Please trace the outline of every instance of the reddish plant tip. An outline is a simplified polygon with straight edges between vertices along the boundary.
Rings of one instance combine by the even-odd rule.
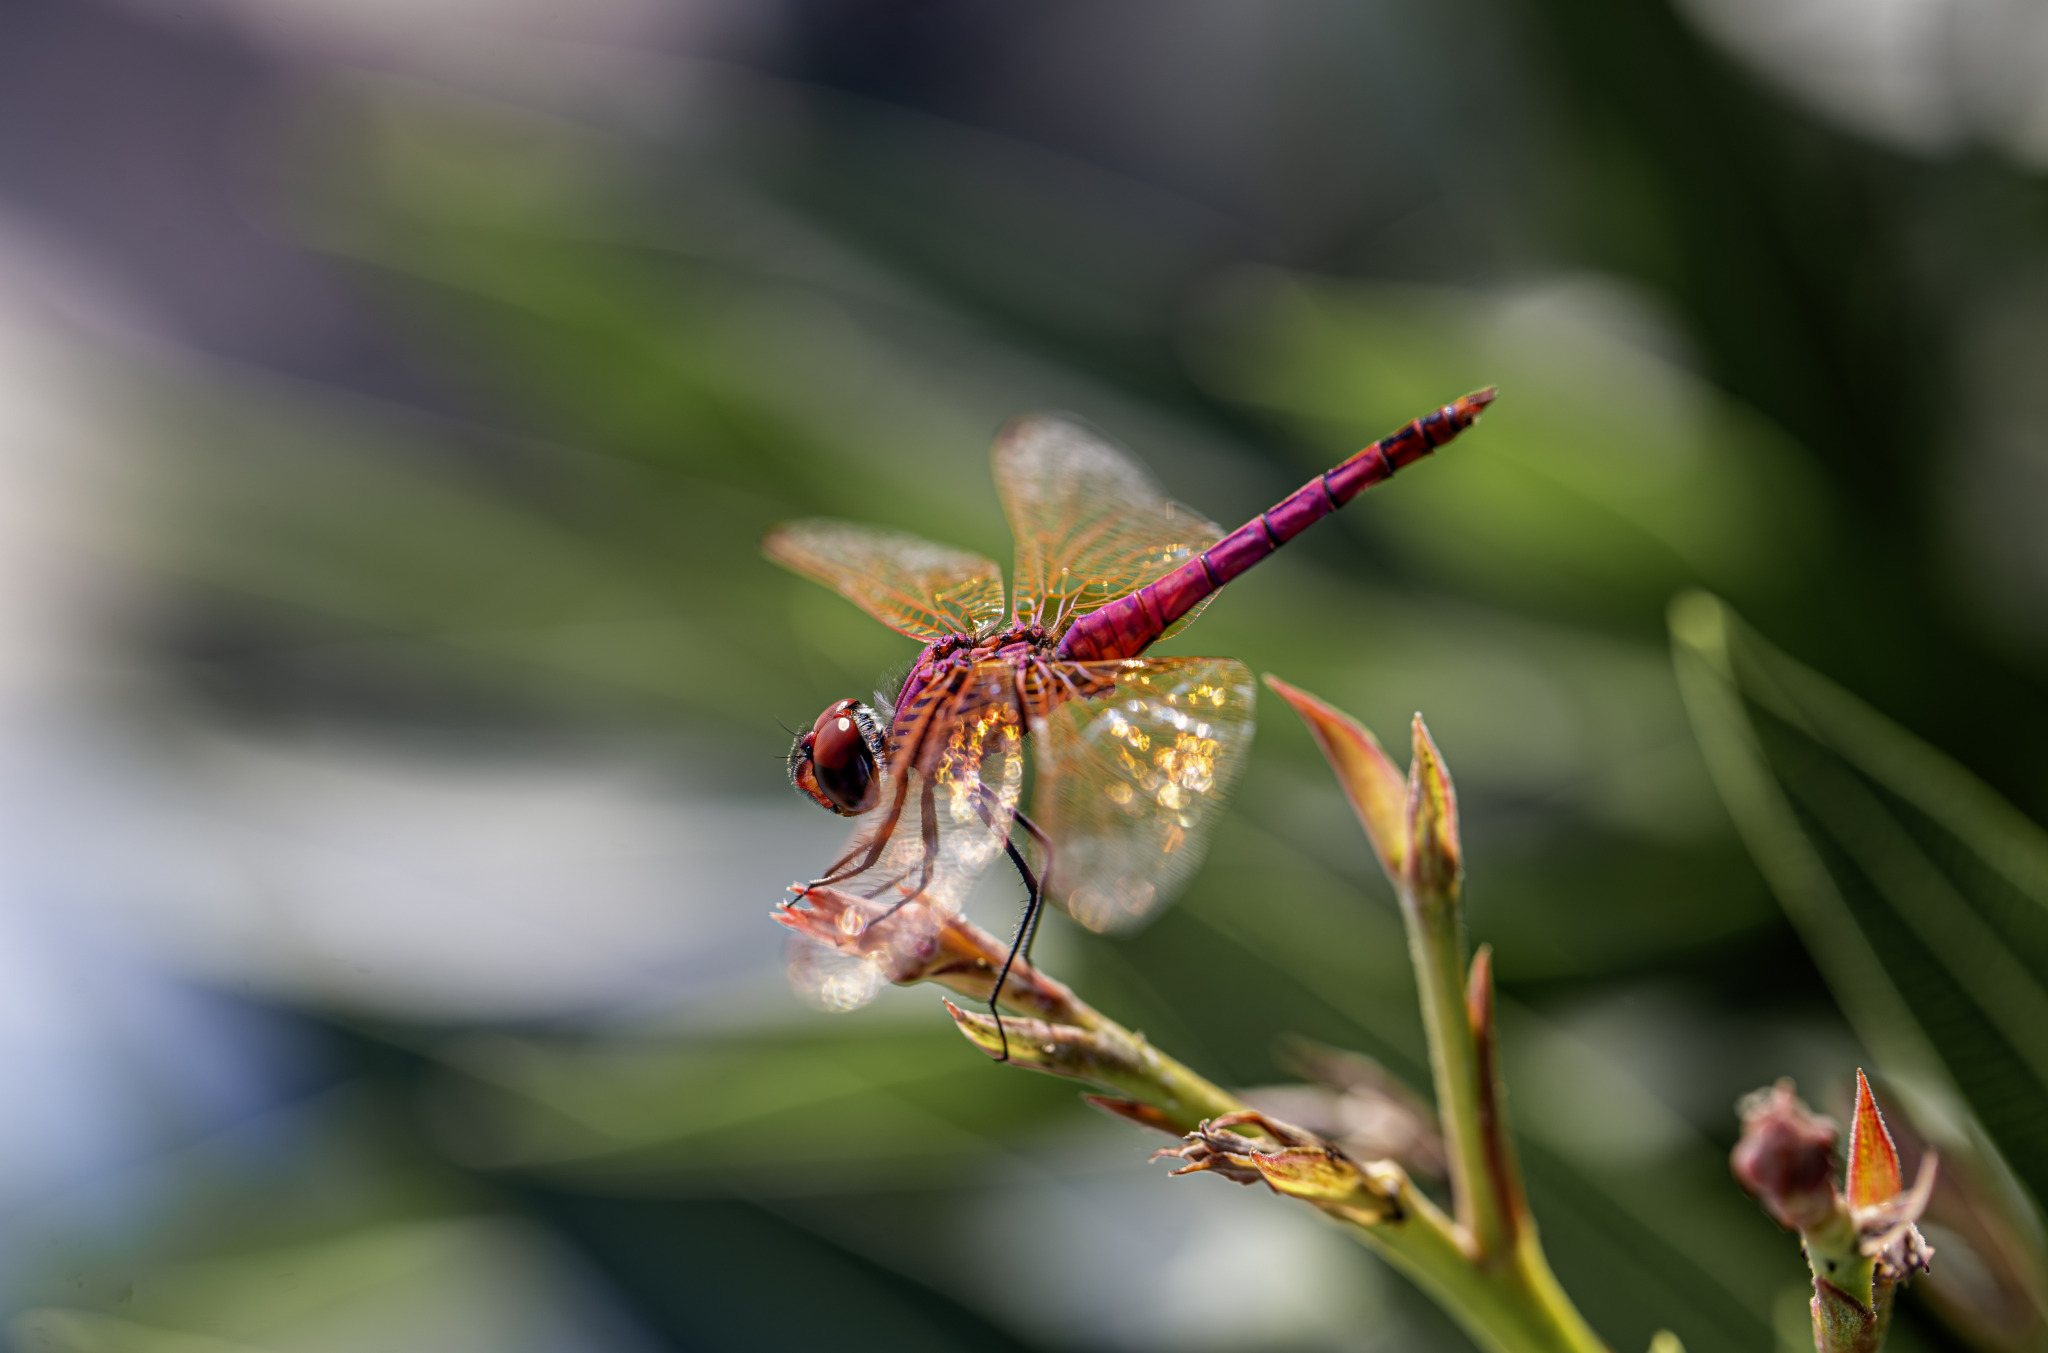
[[[1760,1202],[1780,1225],[1792,1231],[1817,1227],[1834,1213],[1837,1200],[1832,1178],[1839,1129],[1831,1119],[1813,1113],[1796,1097],[1791,1080],[1781,1080],[1771,1089],[1748,1097],[1741,1106],[1743,1133],[1731,1156],[1731,1168],[1740,1185]]]
[[[1407,777],[1394,766],[1373,734],[1358,722],[1326,702],[1270,674],[1264,682],[1301,716],[1338,778],[1388,876],[1398,880],[1404,867],[1408,837],[1407,819],[1409,791]]]
[[[1119,1097],[1091,1094],[1085,1094],[1080,1097],[1088,1104],[1113,1116],[1145,1127],[1176,1136],[1182,1135],[1170,1116],[1156,1106]]]
[[[1851,1206],[1858,1209],[1870,1208],[1887,1201],[1903,1191],[1903,1182],[1897,1151],[1863,1072],[1859,1069],[1857,1075],[1857,1093],[1850,1142],[1846,1189]]]
[[[1494,997],[1491,973],[1491,954],[1490,945],[1481,944],[1475,953],[1470,966],[1466,996],[1468,1020],[1473,1030],[1475,1039],[1490,1043],[1493,1036],[1494,1016]]]
[[[1411,733],[1413,753],[1409,771],[1407,811],[1408,845],[1404,871],[1409,884],[1432,899],[1454,895],[1462,875],[1462,857],[1455,790],[1442,757],[1419,712],[1412,721]]]

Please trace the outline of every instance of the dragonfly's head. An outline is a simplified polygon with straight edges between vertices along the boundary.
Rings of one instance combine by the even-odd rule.
[[[820,715],[811,730],[798,736],[790,751],[788,766],[792,783],[813,801],[841,816],[857,816],[874,807],[880,798],[881,768],[885,759],[885,740],[881,725],[872,709],[858,700],[846,699],[832,704]]]

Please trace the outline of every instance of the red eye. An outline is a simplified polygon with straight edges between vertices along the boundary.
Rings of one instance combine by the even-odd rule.
[[[879,728],[870,709],[856,700],[842,700],[829,707],[819,718],[809,734],[800,739],[792,757],[792,775],[799,788],[826,807],[841,815],[856,816],[873,807],[879,798]]]

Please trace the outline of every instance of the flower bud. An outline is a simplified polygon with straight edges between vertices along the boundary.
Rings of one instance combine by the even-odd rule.
[[[1741,1103],[1742,1135],[1731,1156],[1731,1169],[1741,1186],[1760,1201],[1777,1222],[1788,1230],[1804,1231],[1821,1226],[1837,1211],[1837,1195],[1833,1180],[1834,1154],[1840,1131],[1831,1119],[1813,1113],[1799,1100],[1789,1079],[1782,1079],[1769,1090],[1752,1094]]]
[[[1410,887],[1425,908],[1455,897],[1462,880],[1462,856],[1455,791],[1441,756],[1419,713],[1413,719],[1407,819],[1409,842],[1404,871]]]

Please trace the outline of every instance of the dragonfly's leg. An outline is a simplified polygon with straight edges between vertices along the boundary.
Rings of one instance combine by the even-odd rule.
[[[1014,842],[1005,840],[1005,850],[1027,886],[1027,900],[1024,912],[1020,918],[1009,949],[988,1000],[990,1014],[996,1025],[1002,1047],[997,1061],[1008,1061],[1007,1031],[1000,1014],[999,999],[1015,961],[1028,943],[1028,936],[1035,930],[1038,915],[1042,907],[1043,894],[1039,884]]]
[[[908,876],[909,870],[905,869],[891,876],[880,879],[859,892],[859,896],[869,900],[877,899],[903,881]]]
[[[921,802],[922,862],[919,884],[912,896],[921,896],[930,885],[935,868],[938,851],[938,822],[934,784],[928,779],[922,787]]]
[[[828,868],[824,876],[811,882],[807,887],[830,886],[861,874],[874,865],[892,837],[907,797],[909,775],[899,776],[894,800],[886,817],[865,847],[857,846]]]
[[[1012,942],[989,998],[990,1013],[997,1026],[1002,1045],[999,1061],[1007,1061],[1007,1034],[1002,1022],[998,1005],[1000,996],[1014,965],[1020,956],[1028,963],[1031,949],[1042,914],[1047,884],[1050,880],[1053,852],[1050,840],[1041,828],[1020,812],[1014,819],[1040,845],[1045,861],[1042,871],[1035,877],[1013,840],[1005,839],[1005,849],[1028,889],[1026,906],[1013,935]]]
[[[910,891],[867,924],[870,928],[890,918],[907,903],[922,896],[930,884],[935,868],[938,844],[938,826],[934,785],[928,781],[923,787],[921,797],[921,814],[924,851],[918,888]]]

